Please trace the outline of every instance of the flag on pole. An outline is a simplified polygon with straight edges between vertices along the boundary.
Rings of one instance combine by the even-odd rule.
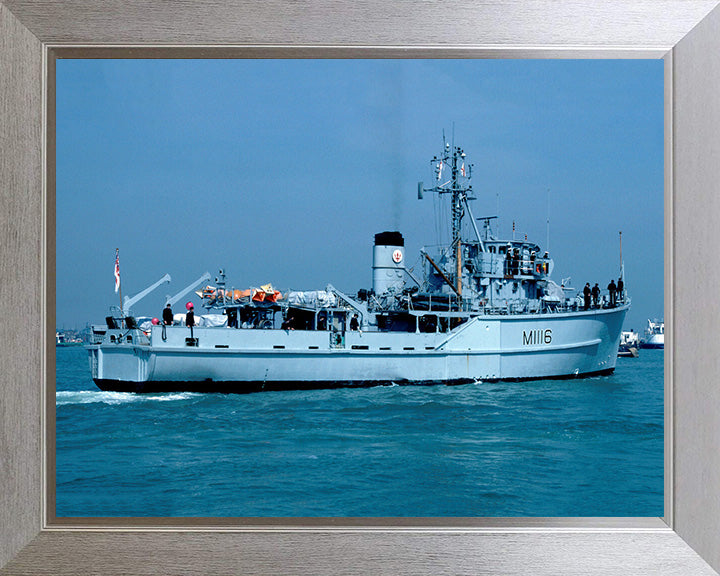
[[[461,166],[461,174],[464,178],[466,176],[465,167],[465,165],[464,160]]]
[[[116,249],[116,255],[114,268],[115,284],[115,292],[118,293],[120,286],[120,279],[119,256],[119,249]]]

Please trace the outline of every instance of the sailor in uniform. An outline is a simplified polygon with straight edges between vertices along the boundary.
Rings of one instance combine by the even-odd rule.
[[[166,325],[172,325],[173,323],[173,313],[170,304],[167,304],[162,313],[163,323]]]
[[[357,331],[359,330],[359,326],[358,315],[354,314],[350,321],[350,330],[353,331]]]
[[[617,288],[615,284],[613,279],[612,278],[607,288],[609,292],[609,303],[610,307],[614,307],[616,304],[616,292]]]
[[[584,309],[586,310],[590,308],[591,293],[591,289],[589,283],[586,283],[586,284],[583,290],[584,300]]]

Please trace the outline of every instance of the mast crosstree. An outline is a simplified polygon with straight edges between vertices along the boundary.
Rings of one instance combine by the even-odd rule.
[[[470,182],[472,175],[472,164],[465,165],[466,154],[462,148],[455,146],[451,146],[448,142],[444,142],[443,153],[439,156],[434,156],[430,163],[434,165],[437,184],[429,188],[424,188],[420,182],[418,189],[423,192],[431,192],[451,195],[451,213],[452,241],[451,246],[456,247],[461,240],[461,231],[462,221],[468,201],[474,199],[471,195],[472,189]],[[450,169],[450,179],[445,182],[441,182],[444,169]]]

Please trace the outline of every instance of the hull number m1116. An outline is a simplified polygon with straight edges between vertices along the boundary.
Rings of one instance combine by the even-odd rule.
[[[523,345],[527,345],[550,344],[552,341],[552,329],[535,329],[537,330],[523,331]]]

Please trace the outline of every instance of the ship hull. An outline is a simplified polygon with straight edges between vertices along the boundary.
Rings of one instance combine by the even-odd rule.
[[[313,390],[347,388],[367,388],[381,386],[433,386],[438,385],[455,386],[475,383],[504,381],[517,382],[540,380],[564,380],[612,375],[614,368],[577,375],[573,374],[540,378],[507,378],[486,380],[469,378],[446,380],[424,380],[420,381],[410,380],[392,380],[376,381],[360,380],[338,381],[207,381],[200,382],[186,381],[152,381],[136,382],[117,380],[94,380],[99,389],[104,391],[142,393],[157,393],[176,392],[238,394],[270,391]]]
[[[191,334],[187,327],[153,327],[146,344],[139,337],[88,346],[93,379],[102,390],[142,392],[180,391],[205,392],[250,392],[263,390],[359,387],[393,384],[458,384],[481,381],[569,378],[612,373],[615,367],[622,325],[627,307],[565,313],[496,316],[477,316],[447,333],[365,332],[334,333],[325,331],[253,330],[218,328],[195,328]]]

